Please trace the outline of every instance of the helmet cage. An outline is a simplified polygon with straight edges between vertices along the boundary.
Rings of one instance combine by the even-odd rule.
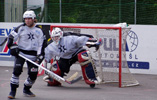
[[[54,29],[53,29],[51,33],[51,37],[54,43],[57,45],[59,44],[60,40],[63,36],[63,32],[60,28],[56,28]]]

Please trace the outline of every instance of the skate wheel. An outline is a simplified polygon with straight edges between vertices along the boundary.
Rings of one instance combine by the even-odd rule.
[[[90,87],[93,88],[95,87],[95,84],[91,84]]]

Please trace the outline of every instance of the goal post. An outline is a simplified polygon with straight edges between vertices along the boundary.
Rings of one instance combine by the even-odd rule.
[[[97,70],[98,70],[98,74],[101,78],[102,79],[102,83],[118,82],[120,87],[132,86],[140,84],[138,82],[133,76],[130,71],[127,63],[126,54],[126,44],[127,34],[130,30],[130,28],[113,27],[111,26],[108,27],[104,26],[88,26],[70,25],[52,25],[50,26],[50,30],[51,32],[53,28],[57,27],[61,28],[64,32],[73,32],[78,34],[82,33],[83,34],[90,34],[94,36],[94,38],[99,39],[101,38],[103,42],[98,51],[96,53],[94,48],[91,48],[89,49],[96,64]]]

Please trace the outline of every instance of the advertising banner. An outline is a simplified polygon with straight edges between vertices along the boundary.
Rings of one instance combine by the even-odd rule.
[[[153,74],[157,74],[157,66],[156,68],[157,61],[156,52],[157,48],[156,44],[157,44],[156,38],[157,34],[156,35],[157,30],[157,26],[153,25],[129,25],[131,26],[131,30],[128,34],[127,39],[127,48],[126,50],[128,65],[132,72],[137,73]]]
[[[156,31],[157,33],[157,26],[153,25],[130,25],[131,29],[128,33],[127,37],[126,52],[126,56],[128,65],[132,73],[152,74],[157,74],[157,66],[156,68],[157,62],[157,58],[156,54],[157,48],[156,44],[157,44],[156,38],[157,36]],[[0,60],[1,66],[13,66],[14,56],[13,58],[10,54],[9,48],[8,50],[6,39],[12,30],[21,24],[23,23],[0,23]],[[53,23],[46,24],[38,23],[39,27],[41,27],[44,32],[45,35],[46,33],[46,39],[50,38],[49,37],[49,35],[50,25]],[[100,25],[98,24],[91,24],[94,25]],[[61,22],[60,25],[62,25]],[[82,25],[81,23],[80,25]],[[101,25],[102,27],[102,24]]]

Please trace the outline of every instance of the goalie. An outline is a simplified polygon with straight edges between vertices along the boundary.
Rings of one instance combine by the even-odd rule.
[[[102,41],[96,42],[98,41],[94,39],[89,37],[92,35],[75,36],[77,35],[69,35],[65,36],[66,33],[65,32],[63,37],[63,31],[59,28],[54,28],[50,34],[53,41],[53,42],[48,45],[45,49],[45,58],[46,62],[50,62],[50,60],[56,56],[60,58],[58,61],[57,65],[56,63],[57,70],[53,71],[55,73],[61,76],[62,77],[64,77],[65,73],[69,73],[70,69],[71,66],[77,61],[80,63],[84,80],[85,80],[85,82],[91,86],[95,85],[100,83],[100,79],[98,75],[97,74],[96,67],[95,69],[94,63],[90,55],[89,51],[83,48],[85,45],[90,48],[91,47],[95,47],[97,51],[99,49],[100,43]],[[45,79],[49,86],[58,86],[62,84],[54,80],[49,77],[43,78]]]

